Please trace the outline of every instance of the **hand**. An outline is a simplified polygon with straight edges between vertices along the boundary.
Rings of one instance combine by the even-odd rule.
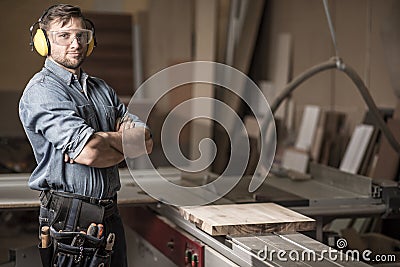
[[[122,133],[116,132],[97,132],[93,134],[77,157],[74,160],[74,162],[93,167],[100,168],[108,167],[113,166],[119,163],[124,160],[123,150],[122,145]]]
[[[127,116],[121,121],[122,118],[118,118],[116,124],[115,131],[117,132],[121,132],[121,134],[123,130],[130,129],[135,127],[135,124],[132,119],[128,116]]]
[[[73,164],[74,162],[74,160],[73,159],[69,157],[69,155],[65,153],[64,156],[64,160],[66,163],[70,163]]]
[[[149,130],[143,127],[137,127],[135,128],[126,129],[123,133],[124,155],[129,158],[135,158],[140,156],[144,154],[151,154],[153,146],[153,141]]]
[[[151,139],[149,139],[145,141],[146,151],[147,154],[150,154],[152,152],[153,146],[153,140]]]

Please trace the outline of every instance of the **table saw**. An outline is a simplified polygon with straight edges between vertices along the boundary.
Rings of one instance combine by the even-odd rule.
[[[140,189],[132,178],[129,171],[125,169],[120,169],[122,189],[119,193],[118,203],[125,223],[129,226],[127,233],[131,238],[130,252],[135,255],[134,260],[137,266],[143,266],[147,263],[153,266],[288,266],[292,264],[298,266],[367,266],[362,262],[332,260],[321,251],[329,251],[329,247],[305,235],[302,230],[310,231],[313,227],[317,227],[317,237],[321,239],[323,218],[329,218],[347,216],[378,216],[392,212],[398,212],[398,185],[394,183],[375,183],[369,178],[347,174],[328,167],[316,165],[311,168],[312,179],[301,181],[275,175],[270,175],[259,189],[253,193],[247,191],[251,177],[243,177],[234,189],[212,205],[245,205],[249,203],[277,203],[293,212],[317,219],[312,227],[287,229],[277,228],[270,231],[261,231],[259,227],[244,233],[231,233],[214,236],[201,229],[198,224],[184,218],[182,211],[175,207],[159,203]],[[29,174],[0,175],[0,210],[35,209],[39,208],[38,193],[29,189],[27,185]],[[165,178],[181,185],[198,185],[214,180],[218,175],[208,173],[184,174],[172,168],[158,170]],[[313,259],[291,262],[284,259],[263,257],[262,252],[266,247],[276,251],[313,251],[318,260]],[[154,178],[155,170],[137,170],[134,174],[150,180]],[[24,267],[33,262],[25,257],[14,266]]]

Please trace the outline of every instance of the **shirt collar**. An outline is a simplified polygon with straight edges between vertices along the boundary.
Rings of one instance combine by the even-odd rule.
[[[74,75],[70,72],[59,65],[52,60],[48,58],[46,58],[45,63],[45,68],[47,69],[56,75],[60,78],[67,83],[68,87],[70,85],[74,78]],[[88,76],[81,68],[81,80],[85,80],[89,77]]]

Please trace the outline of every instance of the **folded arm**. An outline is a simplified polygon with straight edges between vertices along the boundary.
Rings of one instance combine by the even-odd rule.
[[[111,144],[122,138],[117,133],[113,132],[106,133],[96,133],[92,135],[92,136],[79,154],[75,159],[70,159],[66,153],[65,156],[65,161],[71,163],[78,163],[89,166],[101,168],[108,167],[115,165],[123,161],[124,157],[123,153],[112,146]]]
[[[99,168],[112,166],[117,164],[124,160],[123,133],[124,135],[125,151],[125,155],[130,158],[134,158],[142,155],[146,153],[148,154],[152,152],[153,143],[150,132],[146,127],[135,127],[135,123],[131,120],[127,119],[121,123],[117,123],[116,128],[117,132],[96,132],[84,147],[79,155],[74,159],[69,158],[69,155],[65,154],[65,162],[75,163],[74,162],[90,166]]]

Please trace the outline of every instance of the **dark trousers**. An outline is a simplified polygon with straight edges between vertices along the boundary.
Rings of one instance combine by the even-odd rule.
[[[126,245],[125,234],[121,218],[118,211],[112,215],[104,220],[104,225],[106,233],[106,236],[111,232],[115,234],[116,237],[113,249],[113,253],[111,259],[111,267],[127,267],[127,258]]]

